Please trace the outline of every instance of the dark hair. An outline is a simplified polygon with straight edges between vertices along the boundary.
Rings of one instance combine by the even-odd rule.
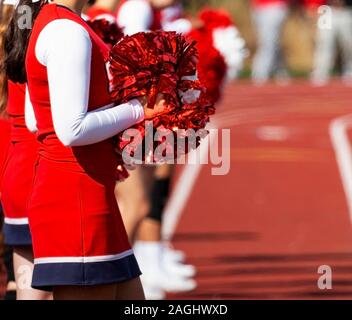
[[[3,115],[6,108],[7,102],[7,79],[5,67],[4,62],[4,37],[14,10],[14,7],[9,5],[0,4],[0,115]]]
[[[43,0],[35,2],[32,0],[20,0],[20,1],[13,15],[6,33],[4,46],[5,54],[4,63],[7,76],[12,82],[24,83],[26,82],[25,59],[29,38],[31,33],[31,29],[35,20],[39,13],[41,8],[48,0]],[[24,13],[26,12],[26,8],[30,8],[31,18],[28,27],[22,28],[19,24],[24,18]]]

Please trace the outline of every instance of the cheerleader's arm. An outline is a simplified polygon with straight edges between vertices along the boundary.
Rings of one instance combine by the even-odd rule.
[[[67,19],[59,19],[48,24],[40,33],[36,46],[36,54],[38,61],[47,68],[52,116],[56,134],[63,144],[70,147],[93,144],[107,139],[128,128],[144,119],[144,109],[137,99],[127,103],[109,108],[103,108],[88,113],[88,107],[90,83],[91,59],[92,45],[89,34],[83,26]]]

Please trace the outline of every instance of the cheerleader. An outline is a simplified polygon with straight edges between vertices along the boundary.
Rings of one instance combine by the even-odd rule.
[[[3,229],[4,231],[5,242],[8,246],[13,247],[13,263],[16,282],[17,300],[37,300],[50,299],[50,294],[43,291],[32,289],[30,286],[30,280],[32,276],[33,264],[33,258],[31,238],[28,222],[28,218],[27,205],[32,186],[34,175],[34,166],[36,161],[38,149],[38,145],[33,134],[28,131],[25,124],[24,110],[25,100],[25,89],[23,85],[15,84],[9,81],[8,86],[8,99],[7,110],[11,123],[11,129],[10,146],[3,175],[1,191],[1,199],[5,216]],[[19,285],[19,282],[23,282],[24,276],[26,279],[24,285]]]
[[[6,243],[12,246],[31,246],[31,239],[26,208],[34,174],[34,166],[37,156],[38,146],[34,135],[28,131],[26,127],[24,114],[25,98],[25,86],[8,81],[8,101],[7,112],[11,121],[11,143],[6,163],[2,181],[2,202],[5,214],[5,218],[4,231]]]
[[[196,284],[192,279],[196,271],[193,266],[184,264],[185,257],[184,253],[173,249],[169,244],[164,242],[161,235],[163,212],[170,193],[170,186],[174,169],[173,165],[163,165],[149,168],[143,166],[138,168],[132,175],[133,179],[130,179],[119,186],[118,193],[125,195],[122,210],[125,222],[128,226],[135,242],[134,249],[143,273],[142,280],[147,298],[162,299],[167,291],[188,291],[194,289]],[[198,35],[200,53],[198,74],[202,82],[208,87],[214,89],[207,92],[215,102],[221,97],[222,88],[225,78],[233,79],[237,76],[244,57],[244,43],[228,15],[223,13],[219,14],[226,21],[220,21],[220,25],[214,30],[208,32],[206,39],[202,38],[207,22],[200,18],[185,18],[181,2],[176,0],[127,0],[121,4],[118,14],[118,23],[128,33],[159,29],[183,33],[191,38],[194,34]],[[130,190],[136,190],[133,196],[139,195],[139,202],[134,201],[129,195]],[[215,52],[217,59],[209,63],[208,54]],[[215,84],[212,78],[213,74],[217,75],[221,73]],[[143,203],[142,207],[136,207],[134,203]],[[135,13],[138,11],[138,20]],[[216,67],[216,72],[212,69]]]
[[[1,96],[6,98],[1,105],[2,112],[7,105],[6,111],[10,121],[11,130],[10,139],[10,144],[6,162],[3,168],[1,187],[1,199],[5,216],[4,223],[4,230],[5,242],[9,247],[13,247],[14,255],[13,260],[14,266],[12,264],[11,250],[7,251],[7,255],[5,258],[9,276],[13,274],[13,266],[14,268],[17,285],[20,279],[25,277],[30,280],[33,268],[33,257],[31,243],[31,237],[28,223],[27,204],[33,180],[34,172],[34,167],[37,155],[38,145],[33,134],[28,131],[25,124],[25,86],[14,83],[10,81],[3,81]],[[51,297],[47,292],[32,289],[26,280],[22,284],[17,286],[17,300],[30,299],[46,299]],[[7,0],[4,4],[2,8],[3,13],[1,23],[7,28],[15,4]],[[6,74],[2,74],[1,78],[6,79]]]
[[[134,248],[143,273],[142,281],[147,299],[163,299],[166,292],[177,292],[193,290],[197,285],[192,278],[195,273],[195,267],[184,264],[184,253],[172,249],[169,244],[163,242],[161,237],[162,215],[163,211],[169,197],[171,180],[173,172],[173,165],[162,165],[155,167],[139,166],[130,173],[130,179],[117,186],[117,194],[121,200],[121,209],[126,227],[132,240],[135,240]],[[117,13],[118,25],[128,34],[165,28],[169,31],[189,32],[192,26],[190,21],[183,18],[183,11],[179,2],[172,0],[128,0],[122,2]]]
[[[114,195],[115,177],[117,162],[112,137],[140,121],[156,116],[165,109],[165,101],[160,95],[153,109],[147,108],[147,99],[143,97],[118,106],[113,105],[108,90],[109,85],[105,62],[108,56],[107,47],[88,26],[79,15],[87,0],[56,1],[49,4],[42,1],[34,3],[30,0],[21,0],[19,5],[29,5],[32,9],[34,22],[32,30],[20,29],[17,23],[19,13],[15,14],[7,34],[8,43],[14,48],[8,52],[7,67],[10,79],[17,78],[23,82],[27,80],[30,99],[26,104],[26,117],[29,128],[33,131],[37,129],[37,136],[40,146],[32,192],[29,202],[28,212],[34,251],[34,268],[32,284],[33,288],[53,289],[54,299],[144,299],[143,291],[139,280],[140,270],[130,247]]]

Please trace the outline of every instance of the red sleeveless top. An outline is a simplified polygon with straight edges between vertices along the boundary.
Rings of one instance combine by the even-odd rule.
[[[85,22],[82,18],[68,8],[54,4],[45,4],[41,10],[35,21],[30,38],[26,58],[26,64],[28,87],[37,122],[38,133],[37,135],[40,145],[39,156],[51,161],[52,164],[63,166],[65,169],[82,172],[97,172],[101,173],[114,174],[117,164],[114,148],[113,139],[109,139],[95,144],[78,147],[66,147],[61,143],[56,134],[54,128],[51,113],[49,89],[46,67],[41,64],[36,58],[35,51],[37,40],[41,31],[51,22],[58,19],[69,19],[79,24],[85,28],[89,34],[92,44],[92,53],[90,86],[88,112],[104,106],[112,102],[108,91],[109,83],[106,68],[106,63],[108,56],[108,48],[104,43]]]

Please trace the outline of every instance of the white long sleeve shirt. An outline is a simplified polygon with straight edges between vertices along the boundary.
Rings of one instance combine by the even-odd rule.
[[[51,22],[41,31],[36,44],[35,53],[38,60],[47,69],[52,117],[55,131],[60,141],[66,146],[79,146],[93,144],[109,138],[139,122],[144,119],[144,109],[138,100],[132,100],[128,103],[116,106],[109,105],[88,113],[92,43],[89,35],[85,28],[76,22],[66,19],[60,19]],[[36,130],[36,124],[33,109],[27,96],[25,109],[27,126],[32,132]]]

